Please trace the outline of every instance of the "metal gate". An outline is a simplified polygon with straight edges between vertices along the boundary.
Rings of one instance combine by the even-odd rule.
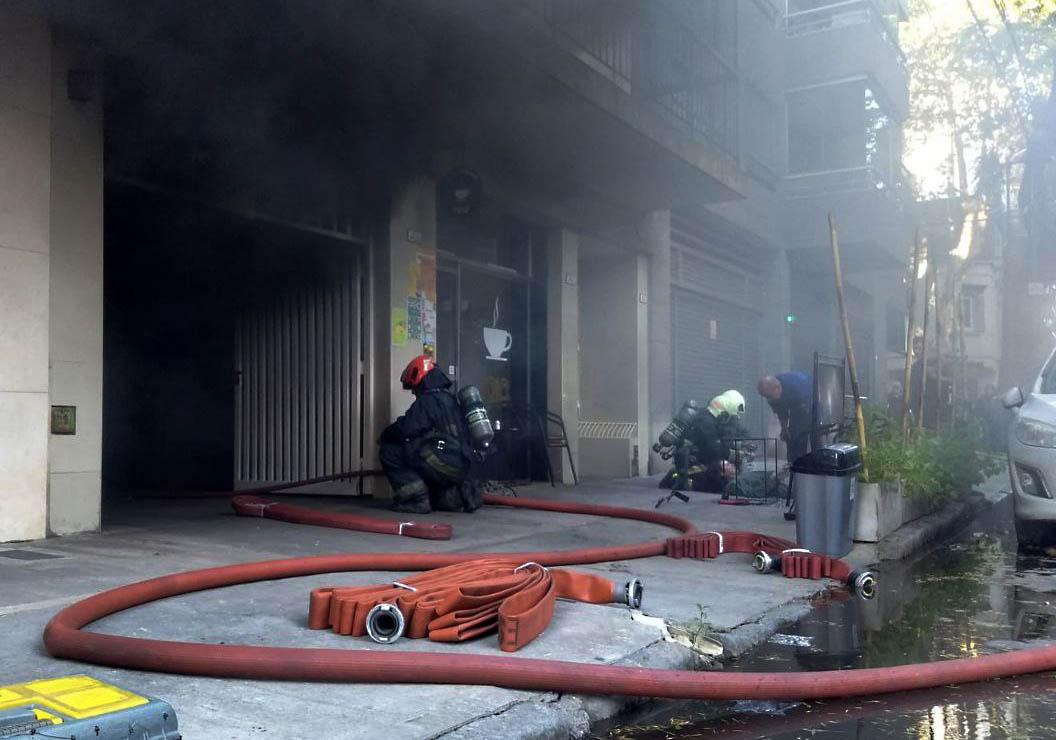
[[[299,285],[285,287],[249,307],[238,319],[235,341],[236,398],[235,403],[235,488],[242,488],[329,475],[362,467],[364,359],[362,258],[357,252],[344,253],[322,274]]]
[[[703,405],[714,396],[728,389],[739,389],[747,398],[751,398],[760,373],[759,332],[759,316],[755,312],[732,303],[711,298],[677,286],[673,291],[674,386],[676,405],[690,398]],[[757,433],[759,415],[750,409],[745,424],[753,433]]]

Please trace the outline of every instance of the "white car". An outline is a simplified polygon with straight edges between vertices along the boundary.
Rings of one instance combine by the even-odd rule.
[[[1047,360],[1029,395],[1025,397],[1020,387],[1012,388],[1003,399],[1004,406],[1015,411],[1016,417],[1009,429],[1008,442],[1008,453],[1017,537],[1021,545],[1034,546],[1056,544],[1056,430],[1056,350]]]

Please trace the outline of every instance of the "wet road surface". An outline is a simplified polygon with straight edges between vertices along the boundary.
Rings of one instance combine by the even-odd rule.
[[[1021,647],[1036,641],[1056,640],[1056,558],[1017,552],[1007,501],[951,541],[912,563],[891,562],[880,568],[881,590],[871,603],[851,599],[837,591],[819,599],[812,613],[725,669],[735,671],[792,671],[876,667],[968,656]],[[597,737],[655,740],[661,738],[820,738],[835,740],[906,737],[950,740],[998,738],[1056,738],[1056,674],[1043,674],[977,684],[853,700],[803,703],[739,702],[723,705],[668,702],[652,705],[622,727],[596,732]]]

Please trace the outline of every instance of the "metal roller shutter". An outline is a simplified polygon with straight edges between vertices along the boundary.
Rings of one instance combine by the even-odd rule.
[[[239,488],[319,477],[361,468],[363,349],[361,332],[363,291],[361,259],[354,251],[336,260],[325,276],[313,283],[291,286],[251,307],[238,321],[235,352],[238,381],[236,396],[235,486]]]
[[[758,434],[761,416],[751,408],[755,385],[760,375],[759,339],[760,321],[758,314],[737,304],[708,297],[677,286],[673,291],[674,388],[677,405],[692,398],[703,404],[715,395],[729,389],[739,389],[749,401],[749,412],[745,422],[750,431]]]

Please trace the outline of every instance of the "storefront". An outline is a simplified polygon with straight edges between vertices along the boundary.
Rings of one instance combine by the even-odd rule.
[[[545,301],[536,280],[542,257],[543,229],[518,221],[496,209],[485,208],[466,215],[456,215],[441,207],[437,215],[436,342],[435,353],[439,364],[459,386],[472,385],[479,387],[496,424],[498,453],[488,464],[489,474],[500,479],[527,479],[532,477],[533,443],[538,445],[538,413],[545,409]]]

